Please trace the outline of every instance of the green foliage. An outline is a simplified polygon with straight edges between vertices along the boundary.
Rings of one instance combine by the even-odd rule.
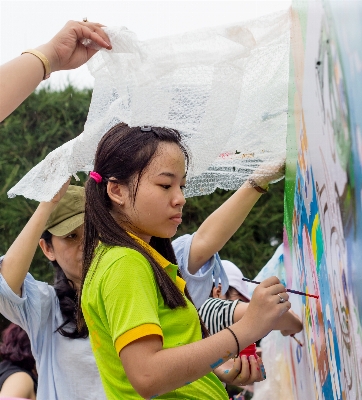
[[[86,119],[92,91],[87,90],[83,91],[76,90],[70,86],[63,91],[54,93],[44,89],[32,94],[22,105],[0,124],[1,161],[0,162],[0,254],[4,254],[21,230],[36,208],[37,203],[26,199],[20,196],[13,199],[8,199],[6,192],[16,183],[35,165],[39,162],[52,150],[81,133]],[[37,279],[52,282],[52,270],[38,249],[31,271]]]
[[[68,86],[63,92],[52,92],[43,89],[33,94],[10,116],[0,126],[1,154],[0,173],[0,254],[4,254],[34,211],[38,203],[19,197],[8,199],[6,192],[35,165],[45,157],[49,152],[82,132],[89,106],[92,91],[80,91]],[[268,194],[262,196],[242,226],[220,253],[221,257],[232,261],[241,268],[247,277],[253,277],[268,260],[276,249],[270,243],[274,240],[278,245],[282,239],[283,209],[283,195],[284,185],[283,181],[272,186]],[[189,199],[184,209],[184,222],[177,235],[194,232],[204,219],[233,193],[218,190],[213,194]],[[31,271],[37,279],[52,282],[52,270],[39,250],[35,256]]]
[[[232,238],[219,253],[222,259],[227,259],[235,263],[242,271],[245,276],[253,279],[260,270],[272,256],[277,246],[282,242],[283,224],[283,203],[284,181],[271,185],[268,194],[262,195],[242,225]],[[211,194],[206,196],[200,196],[188,199],[183,211],[183,223],[177,233],[177,237],[187,233],[195,232],[200,224],[217,208],[229,198],[235,192],[231,191],[218,190]]]

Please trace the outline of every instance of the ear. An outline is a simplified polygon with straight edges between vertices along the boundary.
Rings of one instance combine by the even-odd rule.
[[[47,244],[47,242],[43,239],[41,238],[39,241],[39,245],[41,248],[44,254],[50,261],[54,261],[56,260],[53,247]]]
[[[125,186],[114,182],[108,181],[107,184],[107,193],[112,202],[116,204],[117,206],[121,205],[121,206],[125,204],[125,203],[129,197],[129,192],[128,187]],[[116,179],[114,178],[109,178],[112,179]]]
[[[219,283],[218,287],[213,287],[212,294],[214,299],[215,298],[221,298],[221,286]]]

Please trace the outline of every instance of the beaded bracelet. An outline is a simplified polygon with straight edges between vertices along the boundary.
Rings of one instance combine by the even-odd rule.
[[[235,334],[231,328],[227,327],[225,328],[230,331],[234,337],[237,344],[237,350],[238,348],[237,354],[233,357],[235,358],[239,357],[240,349],[239,343],[237,338]]]

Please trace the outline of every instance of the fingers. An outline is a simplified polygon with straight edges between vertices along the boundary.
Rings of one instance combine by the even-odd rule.
[[[280,281],[275,275],[264,280],[260,283],[260,287],[264,287],[265,288],[270,287],[274,285],[280,284]]]
[[[241,372],[233,382],[233,384],[238,386],[243,385],[251,384],[265,379],[264,376],[265,372],[263,364],[260,358],[252,356],[247,357],[244,354],[241,358]]]
[[[241,361],[239,357],[232,359],[233,363],[232,368],[227,372],[226,371],[224,372],[228,374],[228,382],[226,383],[232,383],[237,377],[241,369]]]
[[[231,359],[230,359],[216,369],[214,371],[219,378],[225,383],[232,384],[237,377],[241,369],[241,362],[239,358],[239,357]]]
[[[280,303],[282,304],[288,301],[289,297],[288,293],[286,292],[282,292],[284,293],[277,293],[276,298],[277,304]]]
[[[63,185],[59,191],[53,198],[51,201],[52,202],[56,204],[59,202],[64,195],[68,189],[71,179],[70,177]]]
[[[100,46],[102,48],[111,49],[112,47],[110,41],[108,37],[102,28],[104,25],[98,23],[84,22],[79,22],[77,28],[76,26],[76,31],[78,40],[88,39]]]

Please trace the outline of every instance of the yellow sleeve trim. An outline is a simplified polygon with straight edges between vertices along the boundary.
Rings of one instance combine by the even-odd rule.
[[[115,346],[118,355],[122,349],[127,345],[132,342],[142,337],[150,335],[159,335],[163,338],[163,333],[161,329],[158,325],[154,324],[143,324],[128,331],[123,334],[116,339]]]
[[[176,276],[176,281],[175,283],[179,290],[184,294],[185,287],[186,285],[186,281],[180,277],[178,276]]]

